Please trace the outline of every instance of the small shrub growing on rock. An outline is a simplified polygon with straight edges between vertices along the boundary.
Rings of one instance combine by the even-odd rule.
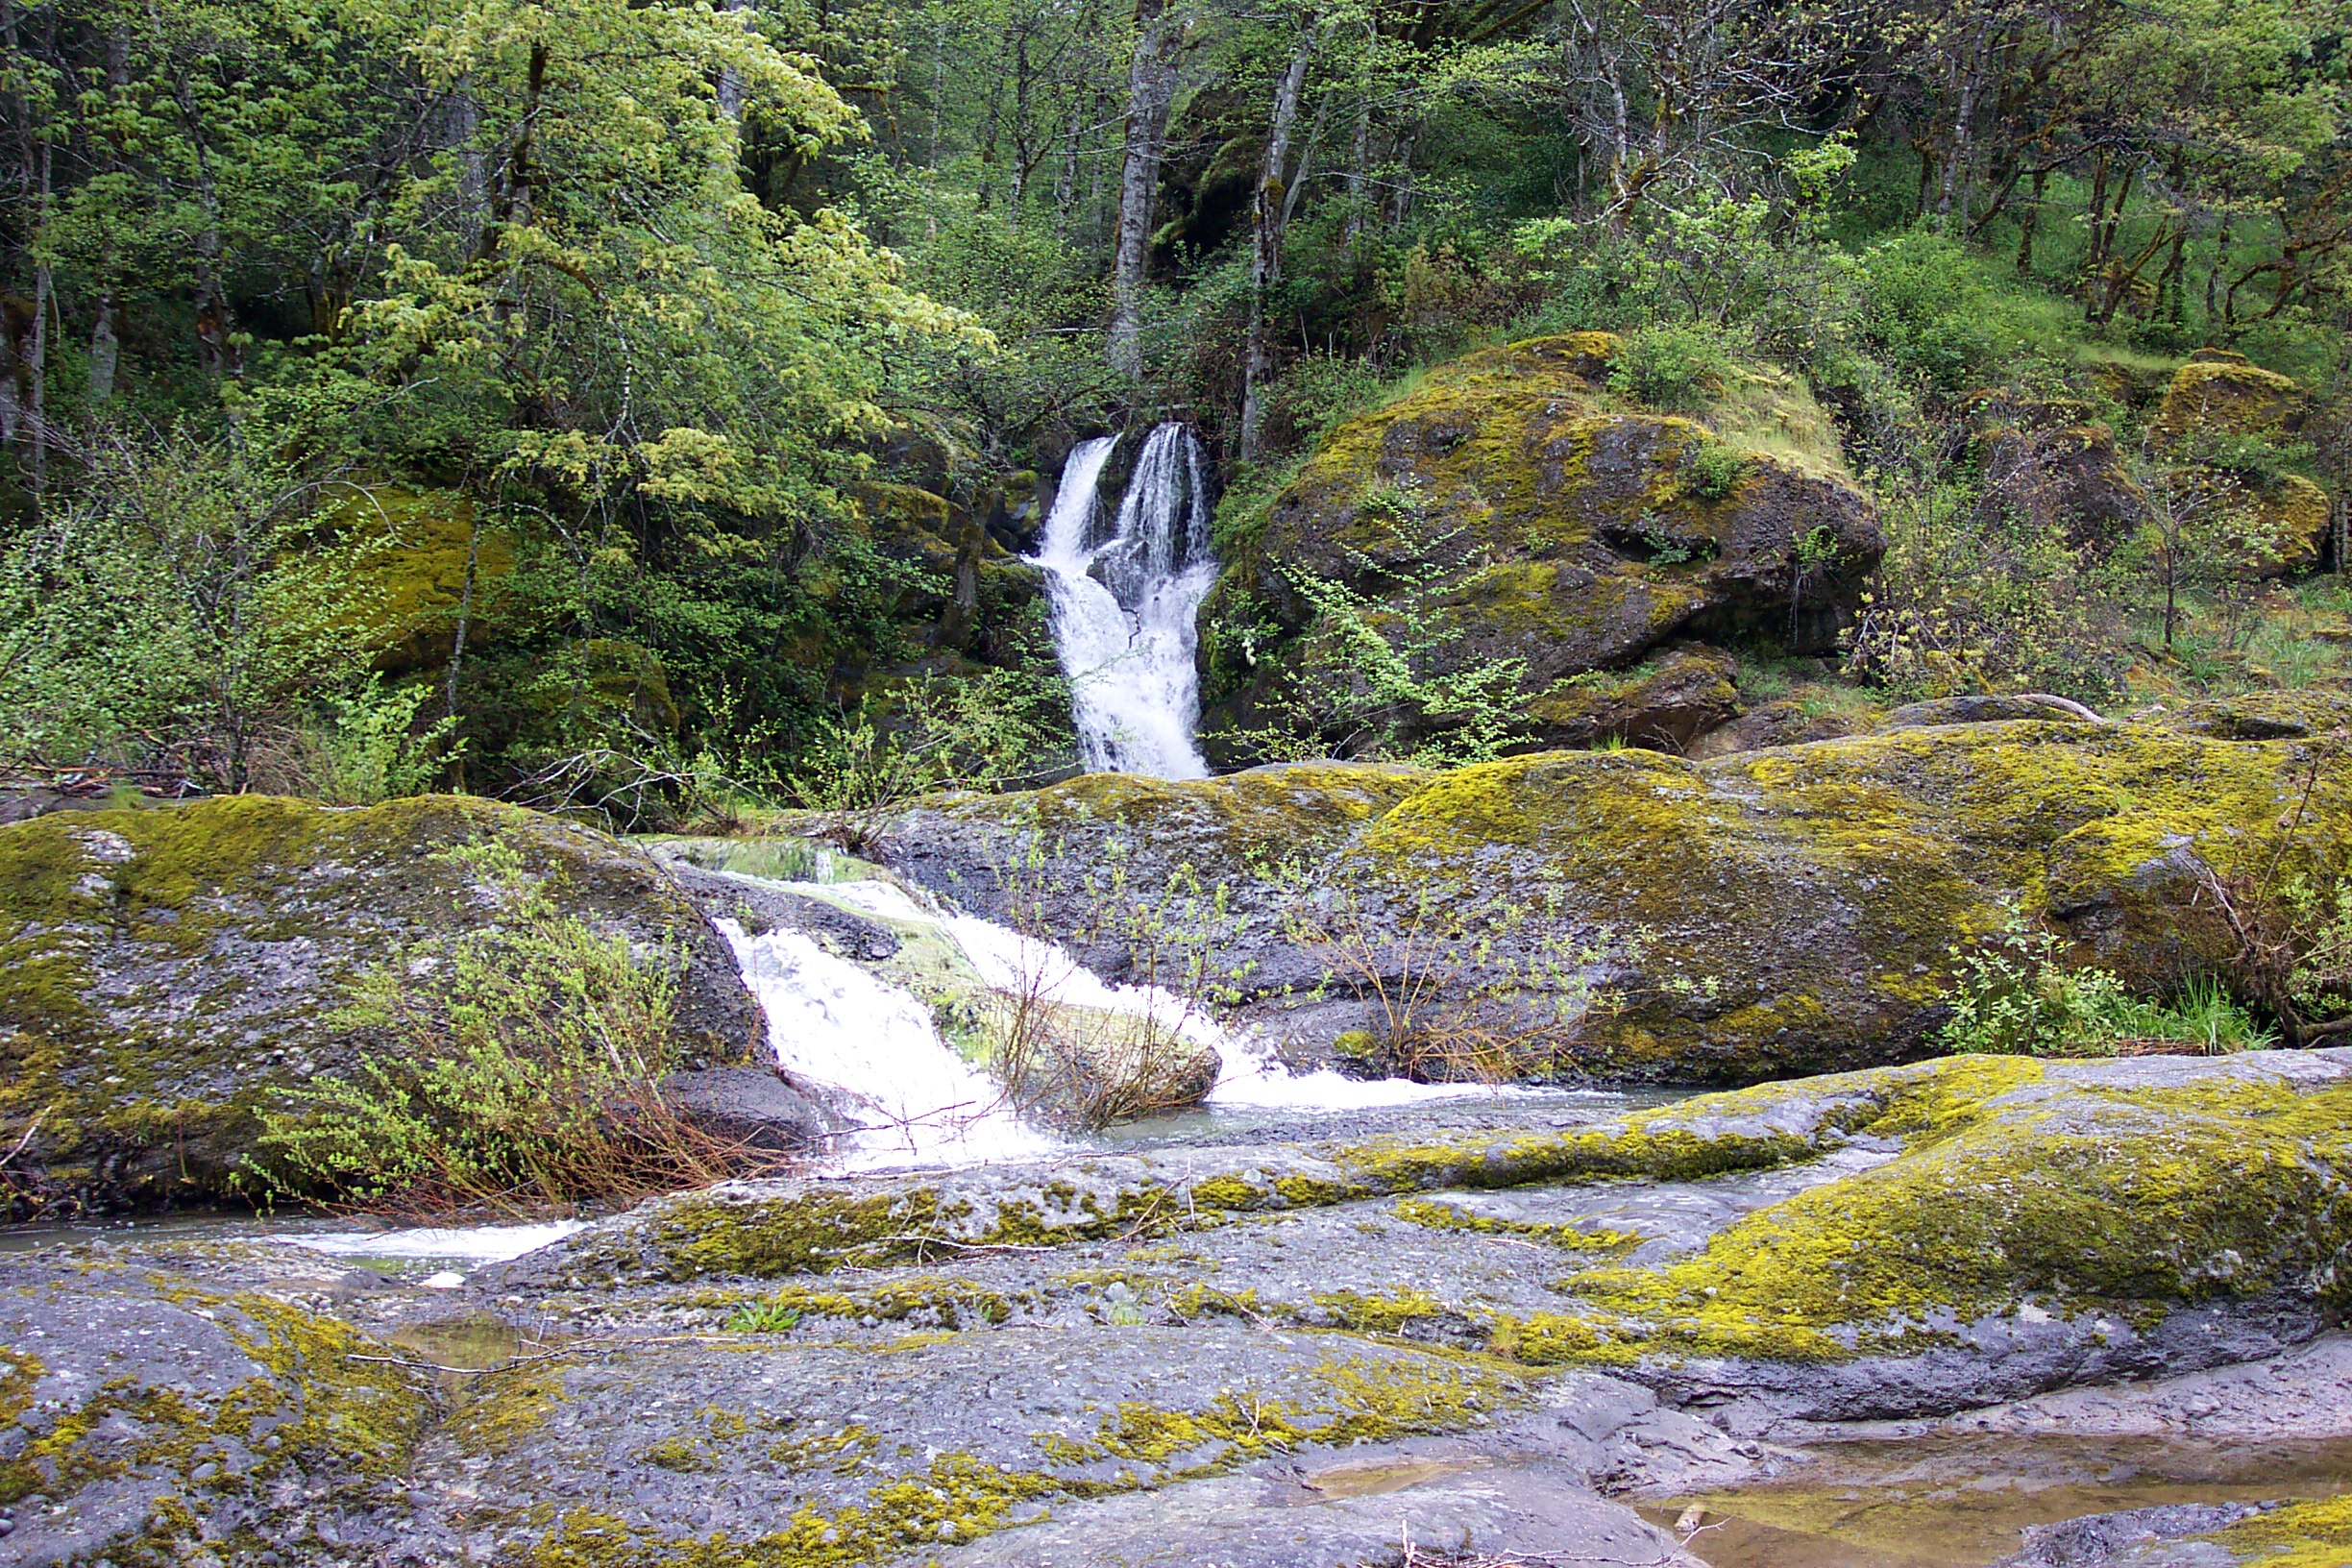
[[[1026,937],[1009,984],[992,988],[981,1010],[991,1065],[1014,1105],[1073,1125],[1094,1129],[1194,1104],[1213,1087],[1221,1059],[1196,1038],[1198,1025],[1239,999],[1239,975],[1219,969],[1216,955],[1238,929],[1226,886],[1207,887],[1188,866],[1177,866],[1158,892],[1137,887],[1115,852],[1085,874],[1086,911],[1072,926],[1059,929],[1049,912],[1045,846],[1036,842],[997,876],[1011,893],[1007,917]],[[1115,946],[1126,955],[1127,982],[1154,995],[1148,1009],[1115,1010],[1069,999],[1078,971],[1059,939],[1083,948]]]
[[[1609,372],[1609,389],[1654,408],[1673,412],[1697,412],[1720,395],[1736,368],[1732,354],[1722,333],[1698,326],[1656,326],[1632,334]]]
[[[1722,501],[1731,496],[1754,466],[1745,454],[1721,442],[1709,442],[1700,446],[1691,455],[1688,489],[1692,495],[1706,501]]]
[[[724,1329],[731,1334],[785,1334],[797,1327],[802,1314],[798,1307],[789,1307],[780,1302],[772,1301],[747,1305],[741,1308],[729,1317]]]
[[[262,1114],[262,1171],[279,1189],[406,1213],[487,1211],[516,1215],[711,1184],[744,1172],[746,1150],[698,1125],[674,1103],[665,1083],[680,1067],[675,1015],[677,960],[673,952],[637,953],[626,936],[558,912],[547,888],[527,875],[514,847],[493,841],[450,851],[473,871],[501,917],[432,951],[404,954],[363,975],[335,1021],[383,1041],[348,1077],[306,1084]]]
[[[2014,919],[1993,942],[1973,950],[1953,948],[1960,977],[1951,996],[1952,1014],[1944,1030],[1945,1041],[1956,1052],[2098,1057],[2187,1046],[2208,1055],[2268,1047],[2276,1040],[2217,979],[2193,977],[2168,1003],[2135,997],[2118,975],[2098,968],[2068,968],[2060,962],[2057,937]]]

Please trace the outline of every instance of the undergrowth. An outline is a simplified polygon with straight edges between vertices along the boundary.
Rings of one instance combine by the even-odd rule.
[[[678,1107],[667,1081],[685,1066],[675,1011],[681,954],[670,947],[640,955],[626,935],[559,913],[551,889],[528,873],[514,846],[496,841],[449,850],[497,904],[499,918],[433,949],[403,953],[361,975],[331,1024],[374,1042],[348,1076],[310,1080],[263,1111],[257,1165],[275,1189],[385,1211],[427,1213],[483,1212],[516,1216],[715,1184],[772,1159],[710,1131]]]

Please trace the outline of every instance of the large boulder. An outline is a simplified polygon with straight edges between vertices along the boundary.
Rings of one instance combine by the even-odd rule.
[[[2291,378],[2260,366],[2233,351],[2201,350],[2175,373],[2157,413],[2153,427],[2160,440],[2172,445],[2193,444],[2199,436],[2277,434],[2300,427],[2308,401],[2303,388]]]
[[[2102,557],[2128,537],[2145,515],[2148,498],[2134,477],[2110,427],[2085,418],[2080,404],[2015,402],[1990,395],[1978,404],[1978,452],[1985,478],[1980,505],[2026,521],[2037,533],[2056,536]]]
[[[238,796],[147,811],[60,812],[0,829],[0,1123],[21,1146],[8,1170],[45,1200],[99,1204],[200,1198],[236,1188],[258,1106],[279,1089],[349,1068],[364,1042],[335,1018],[352,979],[411,947],[498,919],[499,902],[446,850],[496,838],[514,845],[565,909],[683,958],[677,1004],[686,1058],[718,1065],[742,1062],[761,1043],[761,1017],[718,933],[655,863],[612,837],[525,810],[459,796],[425,796],[346,811],[275,797]]]
[[[1884,546],[1872,504],[1831,460],[1811,462],[1746,431],[1728,441],[1701,420],[1625,409],[1603,385],[1615,338],[1580,332],[1491,349],[1433,370],[1408,396],[1341,424],[1258,519],[1237,527],[1225,574],[1204,612],[1207,728],[1245,732],[1305,722],[1341,745],[1384,694],[1366,672],[1362,626],[1373,630],[1427,682],[1504,661],[1524,661],[1516,689],[1531,702],[1517,726],[1527,744],[1568,744],[1582,716],[1554,725],[1536,704],[1578,674],[1629,666],[1670,640],[1759,633],[1795,651],[1828,648]],[[1407,740],[1446,723],[1442,712],[1385,716]]]
[[[2180,715],[2203,734],[2053,718],[1943,723],[1925,712],[1902,728],[1694,762],[1645,750],[1538,753],[1433,774],[1392,766],[1294,763],[1190,784],[1095,774],[1030,794],[930,803],[896,820],[885,841],[904,873],[986,914],[1016,900],[1089,942],[1089,961],[1115,976],[1141,951],[1165,952],[1169,919],[1189,910],[1212,972],[1231,978],[1272,1032],[1303,1046],[1417,1033],[1507,1044],[1518,1072],[1734,1082],[1907,1058],[1935,1050],[1955,946],[1998,931],[2019,913],[2047,916],[2082,958],[2158,985],[2211,966],[2233,951],[2197,890],[2207,867],[2228,871],[2291,847],[2325,860],[2352,847],[2352,783],[2294,739],[2217,739],[2216,734],[2291,734],[2318,717]],[[1221,890],[1213,913],[1187,889]]]

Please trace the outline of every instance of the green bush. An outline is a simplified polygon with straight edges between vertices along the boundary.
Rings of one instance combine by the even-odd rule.
[[[1723,333],[1698,325],[1669,325],[1644,329],[1630,335],[1611,367],[1608,380],[1609,389],[1654,408],[1679,412],[1699,412],[1721,395],[1736,366],[1730,347]]]
[[[1892,364],[1946,390],[1957,390],[1993,358],[1999,344],[2000,301],[1986,276],[1987,264],[1956,241],[1920,229],[1871,247],[1862,259],[1862,331],[1866,343]]]
[[[1746,455],[1721,442],[1707,442],[1691,454],[1690,478],[1686,487],[1690,494],[1706,501],[1720,501],[1729,498],[1754,466]]]
[[[2192,978],[2168,1003],[2135,997],[2117,974],[2095,968],[2069,969],[2060,962],[2057,937],[2014,919],[1990,943],[1973,949],[1952,948],[1958,971],[1943,1040],[1953,1051],[2054,1056],[2111,1056],[2124,1041],[2191,1044],[2209,1055],[2266,1048],[2276,1041],[2218,982],[2207,977]]]
[[[481,1212],[519,1215],[707,1185],[741,1173],[744,1150],[702,1130],[674,1105],[666,1081],[682,1066],[675,1015],[678,955],[670,949],[640,957],[627,937],[561,914],[512,846],[494,841],[451,851],[499,900],[499,919],[430,950],[405,952],[362,976],[333,1023],[380,1041],[349,1074],[297,1087],[261,1115],[260,1171],[276,1189],[406,1213]]]

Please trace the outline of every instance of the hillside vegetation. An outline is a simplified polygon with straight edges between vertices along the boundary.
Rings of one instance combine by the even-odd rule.
[[[1036,578],[1014,560],[1074,438],[1164,414],[1194,422],[1227,476],[1220,534],[1245,555],[1294,476],[1328,471],[1352,416],[1416,399],[1433,369],[1489,344],[1589,331],[1622,340],[1593,376],[1592,406],[1697,420],[1713,440],[1703,488],[1770,464],[1863,491],[1885,537],[1813,625],[1733,618],[1736,696],[1671,727],[1676,745],[1733,716],[1779,739],[1920,696],[2044,689],[2103,707],[2338,680],[2352,609],[2337,576],[2345,486],[2352,171],[2343,18],[2330,6],[1810,0],[1789,5],[1298,7],[941,0],[911,8],[404,0],[44,0],[7,11],[0,359],[0,724],[20,772],[353,800],[455,787],[642,825],[955,781],[993,786],[1053,776],[1072,755]],[[1308,753],[1478,755],[1612,734],[1609,698],[1542,696],[1505,665],[1440,668],[1436,619],[1390,582],[1383,684],[1286,731],[1224,708],[1227,763]],[[1221,589],[1204,640],[1250,641],[1248,607]],[[1597,658],[1640,684],[1655,653],[1635,639]],[[1327,598],[1321,633],[1355,625]]]

